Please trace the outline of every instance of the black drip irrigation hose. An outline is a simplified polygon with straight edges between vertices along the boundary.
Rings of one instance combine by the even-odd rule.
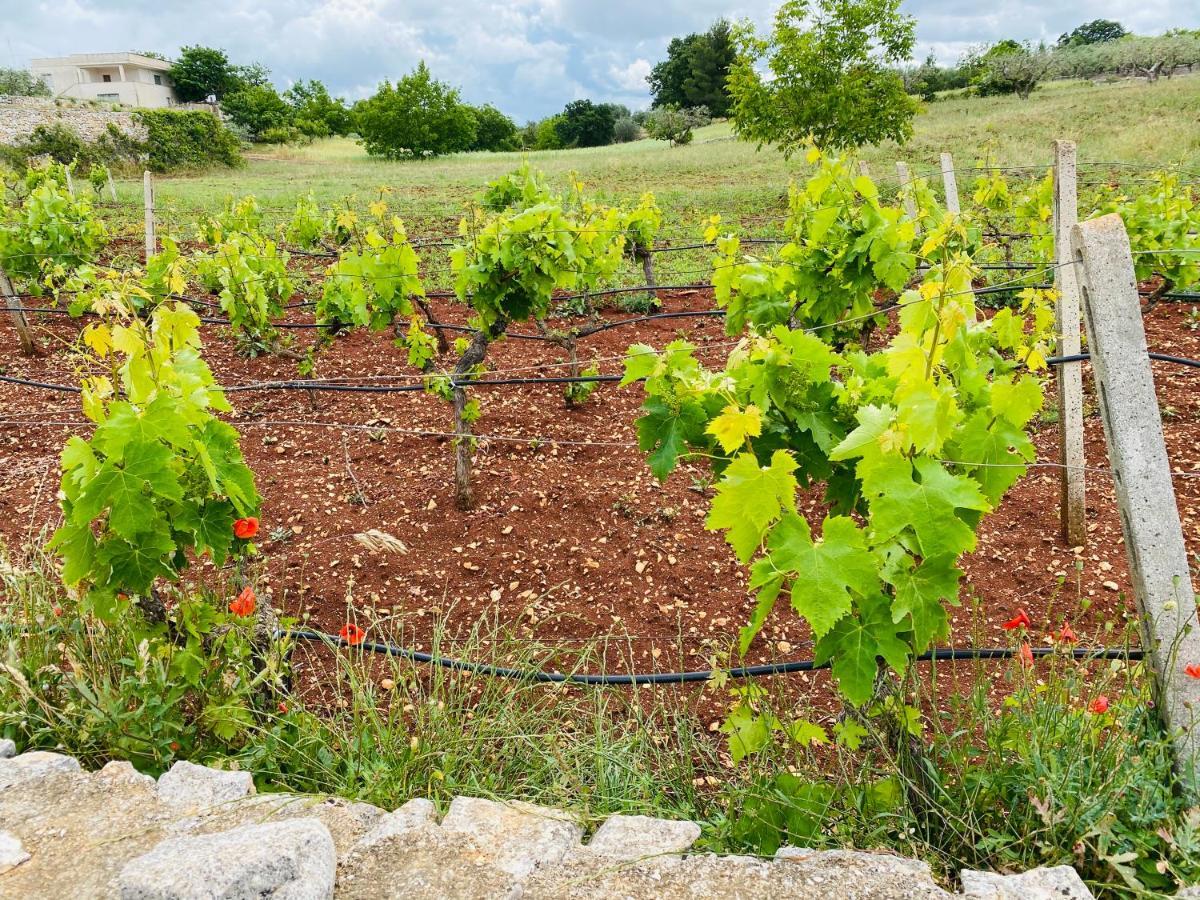
[[[828,669],[829,664],[807,660],[737,667],[724,670],[700,670],[673,672],[603,674],[576,674],[542,670],[506,667],[431,654],[385,642],[365,641],[353,643],[339,635],[306,629],[280,629],[276,636],[377,653],[477,675],[542,683],[562,683],[587,686],[620,686],[678,684],[705,682],[715,678],[748,679]],[[1018,656],[1022,651],[1008,648],[936,648],[914,657],[916,662],[932,662],[1009,659]],[[1141,648],[1072,647],[1069,655],[1076,660],[1122,659],[1139,661],[1145,657]],[[1064,649],[1049,647],[1029,648],[1034,658],[1065,654]]]
[[[359,393],[395,393],[418,392],[426,389],[423,383],[400,385],[360,385],[300,380],[287,380],[223,387],[219,389],[227,393],[276,390],[293,390]],[[450,379],[450,386],[463,388],[514,385],[546,385],[621,382],[624,376],[618,375],[526,377],[510,378],[476,378],[457,381]],[[8,383],[32,388],[80,394],[81,389],[75,386],[43,382],[14,376],[0,375],[0,383]],[[1155,352],[1148,352],[1149,359],[1200,369],[1200,360]],[[1046,359],[1047,365],[1059,365],[1090,360],[1090,352]],[[430,378],[450,378],[442,375],[431,375]]]

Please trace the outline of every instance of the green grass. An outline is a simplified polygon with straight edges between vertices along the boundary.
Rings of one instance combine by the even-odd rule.
[[[305,147],[255,148],[245,169],[158,180],[158,202],[165,216],[184,220],[197,209],[215,210],[227,195],[255,194],[267,206],[287,206],[310,191],[323,206],[355,193],[361,205],[374,198],[381,185],[395,189],[394,205],[414,233],[448,227],[483,184],[528,159],[560,183],[573,172],[600,196],[624,200],[652,190],[667,215],[666,237],[698,234],[701,222],[717,211],[728,220],[781,212],[788,182],[805,167],[801,159],[786,160],[777,151],[737,141],[726,122],[699,129],[692,145],[674,148],[650,139],[601,148],[523,153],[460,154],[430,161],[392,162],[372,159],[351,139],[331,139]],[[961,168],[985,157],[1004,165],[1049,164],[1053,138],[1076,140],[1081,160],[1173,165],[1200,170],[1200,136],[1195,111],[1200,105],[1200,78],[1181,77],[1151,85],[1135,81],[1096,86],[1086,82],[1055,83],[1040,89],[1028,102],[1010,97],[944,100],[930,104],[917,120],[915,138],[904,149],[889,143],[863,152],[877,178],[891,179],[896,160],[905,159],[918,171],[933,171],[940,152],[950,150]],[[140,183],[124,182],[120,191],[127,202],[140,200]]]

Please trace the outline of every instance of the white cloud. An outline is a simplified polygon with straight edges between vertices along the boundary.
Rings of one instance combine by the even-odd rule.
[[[4,12],[7,64],[25,67],[29,57],[132,48],[174,53],[185,43],[224,47],[236,62],[264,62],[281,88],[301,78],[320,78],[334,91],[354,100],[371,92],[380,80],[398,78],[424,58],[438,78],[460,87],[467,101],[492,103],[519,120],[547,115],[580,96],[641,107],[650,101],[644,79],[672,37],[706,29],[716,18],[749,19],[761,28],[769,24],[779,0],[364,0],[0,0]],[[966,47],[1006,38],[1050,41],[1081,22],[1098,17],[1113,18],[1139,33],[1156,33],[1170,27],[1200,27],[1200,4],[1195,0],[1095,0],[1086,7],[1035,0],[906,0],[905,11],[918,18],[918,58],[931,51],[943,62],[954,62]]]
[[[634,94],[640,94],[645,93],[647,85],[646,80],[652,69],[652,65],[650,61],[640,57],[624,67],[610,66],[609,70],[610,80],[616,85],[624,90]]]

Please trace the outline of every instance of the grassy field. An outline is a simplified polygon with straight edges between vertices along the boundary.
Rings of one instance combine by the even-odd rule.
[[[696,233],[700,222],[716,211],[736,220],[780,212],[788,181],[803,169],[803,161],[736,140],[728,124],[718,123],[698,131],[693,145],[677,148],[649,140],[592,149],[496,154],[461,154],[430,161],[389,162],[371,158],[351,139],[332,139],[304,147],[256,148],[245,169],[159,180],[158,201],[165,217],[188,221],[197,210],[217,208],[227,195],[255,194],[267,207],[290,207],[296,198],[311,192],[323,206],[354,193],[363,205],[385,184],[395,190],[395,206],[416,234],[446,227],[484,183],[527,159],[559,181],[574,171],[595,192],[613,199],[631,198],[652,190],[668,216],[665,236]],[[1181,77],[1155,84],[1128,82],[1096,86],[1086,82],[1056,83],[1041,89],[1027,102],[1012,97],[944,100],[928,105],[917,120],[915,137],[904,149],[889,143],[863,152],[877,178],[891,179],[895,160],[906,159],[916,172],[933,172],[940,151],[951,150],[961,170],[986,157],[1004,166],[1049,163],[1051,140],[1062,137],[1078,141],[1081,160],[1181,166],[1200,171],[1200,130],[1195,119],[1200,105],[1200,78]],[[120,187],[126,201],[140,200],[140,184],[129,182]]]

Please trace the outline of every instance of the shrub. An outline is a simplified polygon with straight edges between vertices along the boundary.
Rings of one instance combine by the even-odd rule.
[[[394,86],[389,82],[384,82],[374,96],[357,104],[354,109],[357,128],[368,154],[391,159],[440,155],[470,149],[476,138],[476,118],[471,108],[460,102],[458,91],[434,79],[425,63],[421,62],[413,73],[399,80]]]
[[[247,130],[255,140],[261,140],[261,135],[268,130],[276,134],[292,126],[293,110],[270,85],[255,85],[244,87],[224,97],[220,107],[230,119]]]
[[[244,164],[237,139],[215,116],[206,111],[156,109],[137,111],[134,115],[147,129],[148,166],[154,172],[168,172],[180,169],[198,169],[215,166],[239,167]]]
[[[13,69],[0,67],[0,95],[21,96],[40,96],[49,97],[51,93],[47,85],[39,79],[34,78],[30,72],[22,69]]]
[[[709,124],[711,120],[707,108],[703,106],[683,109],[672,107],[663,107],[651,110],[646,117],[645,128],[648,136],[654,139],[668,141],[674,146],[689,144],[693,138],[693,129]]]
[[[615,143],[625,143],[637,140],[641,135],[641,128],[632,116],[624,116],[617,119],[614,124],[613,133],[613,139]]]

